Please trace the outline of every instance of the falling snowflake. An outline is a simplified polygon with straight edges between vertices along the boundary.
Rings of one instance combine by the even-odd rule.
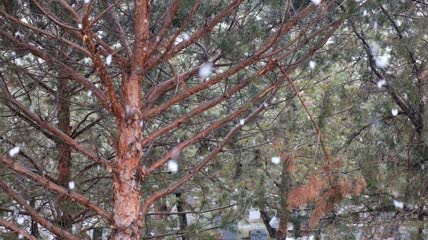
[[[84,3],[87,4],[91,1],[89,0],[85,0]]]
[[[372,55],[376,56],[378,55],[380,51],[380,47],[378,43],[374,42],[372,42],[369,46],[370,51]]]
[[[404,208],[404,203],[397,200],[393,200],[393,205],[394,203],[395,208],[402,209]]]
[[[24,237],[25,236],[21,233],[19,233],[18,238],[19,239],[23,239]]]
[[[82,27],[82,24],[78,24],[78,28],[81,29],[82,29],[83,25]]]
[[[384,79],[382,79],[377,82],[377,86],[379,89],[383,87],[386,83],[386,80]]]
[[[396,109],[392,109],[391,112],[393,116],[397,116],[398,114],[398,110]]]
[[[17,31],[18,32],[15,32],[14,36],[15,34],[15,37],[19,38],[23,38],[24,36],[21,32]]]
[[[112,55],[111,54],[107,56],[106,59],[106,64],[109,65],[112,63]]]
[[[280,163],[281,159],[279,158],[281,157],[276,156],[272,157],[271,162],[276,165]]]
[[[9,150],[9,156],[11,157],[15,157],[20,151],[20,146],[15,146],[15,147]]]
[[[126,105],[125,108],[125,112],[127,116],[133,115],[136,111],[137,110],[133,107],[129,105]]]
[[[321,0],[311,0],[312,3],[316,5],[319,5],[321,2]]]
[[[92,91],[90,89],[87,93],[88,98],[89,97],[92,96]]]
[[[199,77],[203,79],[205,79],[209,77],[212,73],[213,64],[210,62],[205,62],[207,63],[203,63],[199,68]]]
[[[73,181],[69,181],[68,186],[70,190],[73,190],[75,187],[75,182]]]
[[[190,35],[188,33],[184,33],[183,32],[182,37],[184,41],[189,41],[190,39]]]
[[[240,118],[239,123],[241,126],[245,125],[245,119],[241,119]]]
[[[310,61],[309,64],[310,68],[313,69],[316,67],[316,62],[314,61]]]
[[[85,57],[83,60],[85,64],[86,64],[90,63],[91,59],[89,57]]]
[[[21,66],[19,65],[23,65],[22,59],[20,58],[16,58],[15,60],[15,64]]]
[[[269,225],[273,228],[278,229],[279,227],[279,219],[275,216],[269,221]]]
[[[20,216],[16,219],[16,220],[18,224],[23,224],[24,222],[24,218]]]
[[[173,173],[176,173],[178,170],[178,165],[176,160],[169,160],[167,166],[168,166],[168,170]]]
[[[377,56],[375,59],[376,66],[378,66],[380,68],[386,68],[388,66],[389,60],[389,55],[384,55],[380,56]]]

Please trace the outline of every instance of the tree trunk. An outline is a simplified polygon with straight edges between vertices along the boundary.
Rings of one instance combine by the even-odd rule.
[[[139,176],[139,172],[140,160],[142,156],[141,137],[141,127],[139,123],[141,114],[141,86],[137,75],[132,75],[123,82],[123,108],[126,110],[123,116],[117,119],[116,124],[119,130],[119,136],[116,148],[116,158],[114,161],[112,170],[113,188],[114,201],[113,206],[113,219],[114,223],[111,240],[129,240],[140,239],[139,225],[138,221],[140,214],[140,202],[142,194],[141,189],[141,180]]]
[[[289,214],[287,208],[287,195],[289,191],[289,187],[290,183],[289,179],[290,177],[288,171],[289,158],[287,155],[286,159],[283,159],[282,164],[281,180],[280,195],[280,202],[281,206],[279,210],[279,214],[280,220],[279,227],[277,231],[276,238],[278,240],[285,240],[287,236],[288,230],[288,226]]]
[[[33,236],[40,239],[40,232],[38,227],[38,223],[31,217],[31,227],[30,225],[31,235]],[[36,198],[32,198],[30,201],[30,206],[34,208],[36,208]]]
[[[267,210],[261,209],[260,211],[262,220],[271,238],[275,238],[277,232],[275,228],[273,228],[270,224],[271,219],[272,219],[266,211]]]
[[[68,79],[58,79],[57,102],[57,108],[58,128],[63,132],[68,135],[70,135],[70,96],[68,92]],[[58,184],[68,189],[68,185],[71,180],[71,170],[72,166],[71,159],[71,147],[63,142],[58,140],[56,143],[58,148],[58,179],[57,177]],[[61,196],[57,201],[58,211],[58,215],[56,220],[57,224],[64,228],[67,231],[71,232],[72,228],[72,211],[70,208],[71,202],[67,200],[65,196]]]
[[[114,196],[113,213],[114,227],[111,240],[124,240],[139,239],[140,235],[138,225],[138,220],[140,208],[140,201],[141,197],[140,190],[140,182],[136,176],[136,172],[138,163],[138,159],[134,158],[128,159],[121,159],[119,164],[116,165],[113,171],[113,192]]]
[[[182,193],[176,193],[177,201],[177,211],[180,213],[178,214],[179,220],[179,226],[181,231],[183,232],[186,230],[187,226],[187,220],[186,213],[181,213],[185,211],[184,202],[182,198]],[[186,238],[184,234],[181,238],[182,240],[186,240]]]

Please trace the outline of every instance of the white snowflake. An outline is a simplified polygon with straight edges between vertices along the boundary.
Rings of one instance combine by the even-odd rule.
[[[9,150],[9,156],[11,157],[15,157],[20,151],[20,146],[15,146],[15,147]]]
[[[23,65],[23,62],[21,58],[16,58],[15,60],[15,64],[20,66]]]
[[[245,119],[241,119],[240,118],[239,123],[241,126],[245,125]]]
[[[205,62],[207,63],[203,63],[199,68],[199,77],[203,79],[205,79],[209,77],[212,73],[213,64],[210,62]]]
[[[383,87],[386,83],[386,80],[384,79],[382,79],[377,82],[377,86],[379,89]]]
[[[402,209],[404,208],[404,203],[397,200],[393,200],[393,205],[394,203],[395,208]]]
[[[75,187],[75,182],[73,181],[69,181],[68,186],[70,190],[73,190]]]
[[[279,227],[279,219],[275,216],[269,221],[269,225],[273,228],[278,229]]]
[[[83,60],[85,64],[86,64],[90,63],[91,59],[89,57],[85,57]]]
[[[90,89],[87,93],[88,98],[89,97],[92,96],[92,91]]]
[[[109,65],[112,63],[112,55],[111,54],[107,56],[106,59],[106,64]]]
[[[91,1],[89,0],[84,0],[84,3],[87,4]]]
[[[23,224],[24,222],[24,218],[20,216],[16,219],[16,220],[18,224]]]
[[[313,69],[316,67],[316,62],[314,61],[310,61],[309,64],[310,68]]]
[[[23,239],[24,237],[25,236],[21,233],[19,233],[18,238],[19,239]]]
[[[184,33],[183,32],[182,37],[184,41],[189,41],[190,39],[190,35],[188,33]]]
[[[21,32],[17,31],[18,32],[15,32],[14,36],[15,34],[15,37],[19,38],[23,38],[24,36]]]
[[[376,66],[378,66],[380,68],[386,68],[388,66],[389,60],[389,55],[384,55],[380,56],[377,56],[375,59]]]
[[[312,3],[316,5],[319,5],[321,2],[321,0],[311,0]]]
[[[178,165],[176,160],[169,160],[167,166],[168,166],[168,170],[173,173],[176,173],[178,170]]]
[[[392,109],[391,112],[393,116],[397,116],[398,114],[398,109]]]
[[[137,110],[133,107],[129,105],[126,105],[125,108],[125,112],[127,116],[133,115],[136,111]]]
[[[369,44],[369,48],[371,53],[373,56],[377,56],[378,55],[380,51],[380,47],[378,43],[374,42],[373,42]]]
[[[82,24],[78,24],[78,28],[81,29],[82,29],[83,25]]]
[[[271,162],[276,165],[280,163],[281,159],[279,158],[281,157],[276,156],[272,157]]]

